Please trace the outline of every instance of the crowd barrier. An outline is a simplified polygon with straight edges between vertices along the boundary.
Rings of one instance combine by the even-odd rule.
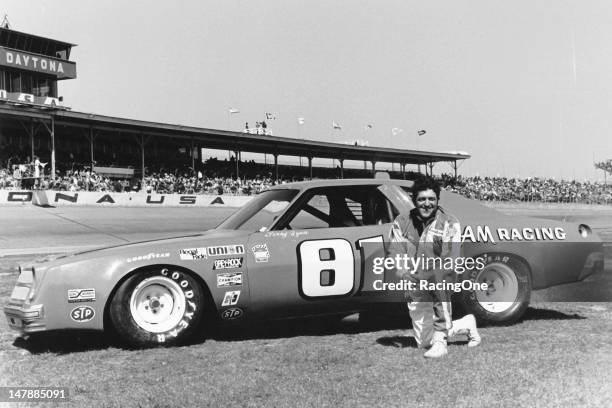
[[[54,206],[87,206],[110,207],[241,207],[253,198],[250,196],[214,195],[176,194],[119,193],[115,192],[75,192],[44,190],[35,190],[31,191],[21,190],[0,190],[0,205],[21,205]]]

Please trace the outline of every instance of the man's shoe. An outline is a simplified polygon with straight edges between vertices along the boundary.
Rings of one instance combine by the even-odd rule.
[[[424,353],[424,358],[440,358],[448,354],[446,338],[445,334],[441,332],[435,332],[434,334],[432,346],[428,351]]]
[[[452,327],[449,331],[449,336],[460,335],[466,335],[468,338],[468,347],[475,347],[481,344],[482,339],[478,332],[476,322],[474,315],[470,314],[460,319],[452,322]]]

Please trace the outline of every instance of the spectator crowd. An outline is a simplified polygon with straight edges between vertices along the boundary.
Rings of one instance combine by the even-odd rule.
[[[40,189],[62,191],[131,192],[144,191],[148,193],[167,194],[176,193],[180,194],[241,195],[249,195],[257,193],[274,185],[306,179],[305,174],[294,174],[288,178],[285,174],[291,174],[291,166],[286,166],[276,181],[269,166],[252,162],[240,163],[242,177],[236,178],[232,172],[235,168],[235,161],[209,159],[202,168],[194,172],[190,168],[177,171],[158,171],[144,177],[144,188],[141,177],[126,179],[110,178],[85,168],[77,170],[67,170],[62,174],[57,174],[55,181],[48,177],[33,179],[23,179],[9,170],[0,169],[0,189]],[[612,187],[600,182],[585,182],[549,179],[545,178],[465,177],[459,176],[456,180],[448,175],[442,175],[440,180],[447,190],[460,194],[468,198],[489,201],[555,202],[597,204],[612,204]],[[338,177],[334,169],[321,169],[322,173],[315,176],[322,178]],[[368,172],[363,171],[362,177],[372,177]],[[355,177],[354,173],[347,177]],[[416,174],[410,173],[409,178]]]

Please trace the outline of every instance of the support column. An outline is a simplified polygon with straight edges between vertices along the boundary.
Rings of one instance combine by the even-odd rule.
[[[313,177],[312,164],[312,157],[308,157],[309,174],[309,178],[311,181]]]
[[[34,122],[32,118],[30,121],[30,133],[31,153],[31,160],[34,161],[34,156],[35,152],[34,147],[34,132],[35,134],[34,126]]]
[[[430,163],[429,164],[429,174],[430,172],[429,176],[432,177],[433,177],[433,171],[434,163],[432,162]]]
[[[376,162],[377,161],[371,161],[372,165],[372,175],[375,175],[376,169],[375,170]]]
[[[146,191],[145,182],[145,148],[144,150],[145,145],[144,136],[141,132],[140,136],[141,156],[141,190],[139,191]]]
[[[239,176],[239,156],[240,152],[237,150],[234,151],[235,156],[236,166],[236,177],[237,181],[240,177]]]
[[[278,185],[278,178],[279,180],[278,173],[278,153],[275,153],[274,156],[275,175],[275,181]]]
[[[343,167],[344,159],[339,159],[340,165],[340,178],[342,179],[344,178],[343,173],[344,165]]]
[[[195,154],[194,139],[195,138],[191,137],[191,141],[190,154],[192,161],[191,167],[192,169],[192,175],[193,177],[196,173],[195,168]]]
[[[406,164],[404,163],[400,163],[401,169],[402,177],[405,181],[406,177],[405,168]]]
[[[91,126],[89,129],[90,153],[91,169],[91,171],[93,171],[94,165],[94,137],[93,129]]]
[[[51,133],[50,131],[51,137],[51,180],[55,180],[56,172],[56,164],[55,143],[55,123],[54,118],[55,117],[51,116]]]

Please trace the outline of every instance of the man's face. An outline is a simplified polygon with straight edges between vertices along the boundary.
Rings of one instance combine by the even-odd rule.
[[[438,200],[435,193],[432,189],[426,189],[428,190],[419,191],[415,200],[415,205],[417,209],[419,216],[423,219],[428,219],[434,215],[438,207]]]

